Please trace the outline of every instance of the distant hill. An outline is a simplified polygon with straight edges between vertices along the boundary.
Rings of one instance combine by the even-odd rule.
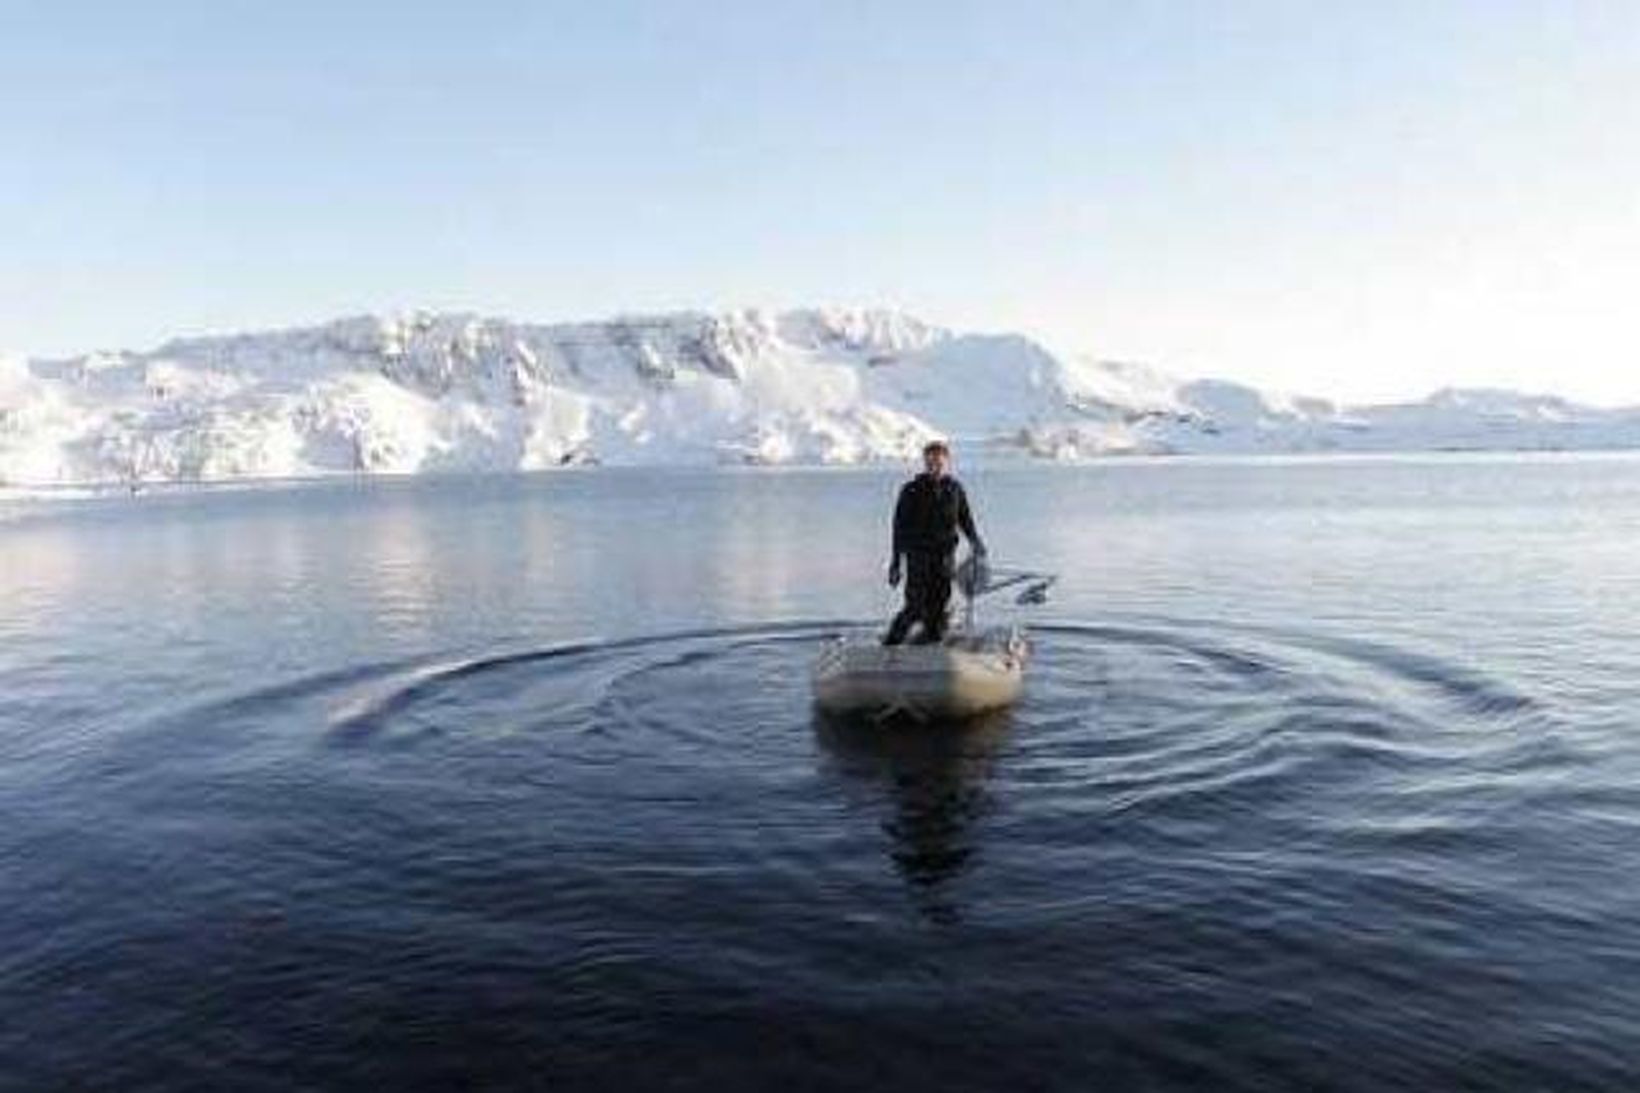
[[[574,464],[854,463],[907,460],[932,436],[951,437],[967,458],[1086,459],[1121,454],[1640,448],[1640,409],[1602,410],[1555,398],[1489,390],[1446,390],[1414,403],[1358,406],[1273,394],[1220,380],[1179,381],[1144,366],[1054,353],[1019,334],[958,334],[893,311],[816,309],[782,312],[678,313],[546,326],[438,312],[345,319],[310,328],[177,340],[148,352],[97,353],[69,359],[0,362],[0,484],[25,485],[539,469]]]

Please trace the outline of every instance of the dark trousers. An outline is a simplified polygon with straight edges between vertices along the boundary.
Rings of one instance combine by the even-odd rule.
[[[904,606],[894,618],[884,639],[886,645],[901,644],[913,622],[922,622],[922,641],[940,641],[946,629],[946,612],[952,589],[952,555],[948,553],[908,552],[905,556]]]

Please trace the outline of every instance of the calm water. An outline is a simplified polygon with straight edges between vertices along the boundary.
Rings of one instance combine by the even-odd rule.
[[[879,473],[592,473],[157,495],[9,508],[0,513],[0,1084],[10,1088],[451,1088],[466,1085],[623,1089],[1530,1089],[1640,1089],[1640,459],[1121,463],[1077,470],[997,469],[966,476],[996,556],[1062,572],[1058,600],[1039,612],[1027,698],[1013,713],[961,728],[876,730],[817,721],[808,704],[807,662],[837,624],[883,616],[884,521],[896,478]]]

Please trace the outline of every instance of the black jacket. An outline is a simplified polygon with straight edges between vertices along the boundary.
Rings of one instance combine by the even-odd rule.
[[[950,554],[957,546],[959,529],[968,538],[973,549],[983,553],[984,547],[974,523],[964,489],[956,479],[948,476],[936,479],[926,473],[919,475],[901,488],[895,510],[893,533],[893,550],[895,557],[908,552]]]

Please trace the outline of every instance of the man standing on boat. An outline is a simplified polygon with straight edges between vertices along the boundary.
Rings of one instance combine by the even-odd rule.
[[[920,642],[938,642],[943,638],[952,583],[954,554],[960,533],[966,537],[976,557],[984,557],[986,549],[978,534],[963,486],[950,474],[951,452],[944,441],[932,441],[923,448],[924,471],[901,488],[894,513],[892,558],[888,573],[889,586],[898,586],[905,579],[904,606],[893,620],[882,642],[888,646],[902,643],[913,621],[922,623]]]

